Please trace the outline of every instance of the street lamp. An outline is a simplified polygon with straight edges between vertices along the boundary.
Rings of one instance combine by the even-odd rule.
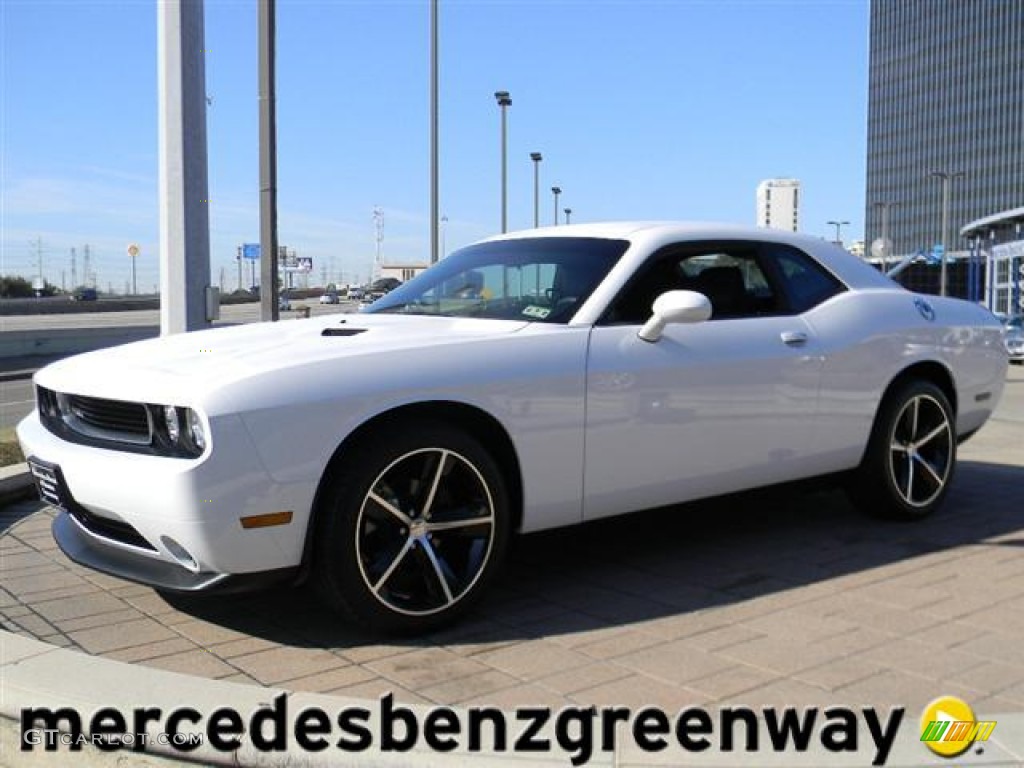
[[[554,185],[551,189],[554,197],[554,225],[557,226],[558,224],[558,198],[562,191],[560,187]]]
[[[928,175],[942,180],[942,213],[940,239],[941,248],[940,287],[940,296],[946,296],[948,291],[947,280],[947,235],[950,200],[950,189],[952,180],[964,177],[964,172],[959,171],[955,172],[933,171]]]
[[[835,226],[836,230],[835,239],[834,241],[836,245],[842,246],[841,231],[841,226],[847,226],[851,222],[843,220],[844,221],[828,221],[827,224],[831,226]]]
[[[495,96],[501,112],[501,233],[507,232],[507,108],[512,102],[508,91],[497,91]]]
[[[567,225],[571,223],[570,218],[572,213],[572,209],[568,207],[564,209],[565,217],[566,215],[565,222]]]
[[[531,152],[530,157],[534,165],[534,228],[539,227],[539,165],[542,159],[542,154],[539,152]]]

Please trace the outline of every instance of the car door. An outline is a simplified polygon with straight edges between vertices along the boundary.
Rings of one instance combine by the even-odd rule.
[[[674,245],[655,254],[620,294],[592,331],[587,367],[584,499],[584,516],[589,519],[790,480],[802,476],[813,447],[822,362],[813,330],[791,307],[770,250],[755,242]],[[712,319],[699,324],[669,324],[656,342],[642,341],[636,333],[649,316],[652,300],[666,290],[692,289],[708,295],[713,307]]]

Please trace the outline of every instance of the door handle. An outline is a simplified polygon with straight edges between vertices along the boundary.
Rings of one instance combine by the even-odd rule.
[[[788,346],[802,346],[807,343],[808,337],[806,333],[802,332],[781,332],[781,340]]]

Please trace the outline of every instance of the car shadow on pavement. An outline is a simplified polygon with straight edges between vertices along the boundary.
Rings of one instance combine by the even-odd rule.
[[[37,509],[36,505],[32,503],[11,503],[0,509],[0,537],[22,520],[34,513]]]
[[[397,639],[374,637],[351,627],[319,602],[312,588],[289,587],[251,594],[228,596],[163,596],[174,608],[195,617],[283,645],[341,650],[385,641],[411,648],[539,638],[676,617],[769,596],[968,545],[1024,546],[1024,518],[1020,515],[1024,467],[961,460],[951,492],[941,510],[928,519],[910,523],[872,518],[855,509],[840,490],[824,487],[770,489],[609,519],[579,526],[523,536],[515,541],[504,571],[472,614],[449,629],[423,636]]]

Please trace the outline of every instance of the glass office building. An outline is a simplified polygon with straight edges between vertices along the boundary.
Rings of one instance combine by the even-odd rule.
[[[1024,0],[872,0],[870,15],[870,54],[865,235],[868,243],[887,234],[897,255],[930,250],[942,240],[943,182],[935,173],[948,175],[949,207],[947,252],[966,252],[969,244],[957,233],[968,223],[996,213],[1024,206]]]

